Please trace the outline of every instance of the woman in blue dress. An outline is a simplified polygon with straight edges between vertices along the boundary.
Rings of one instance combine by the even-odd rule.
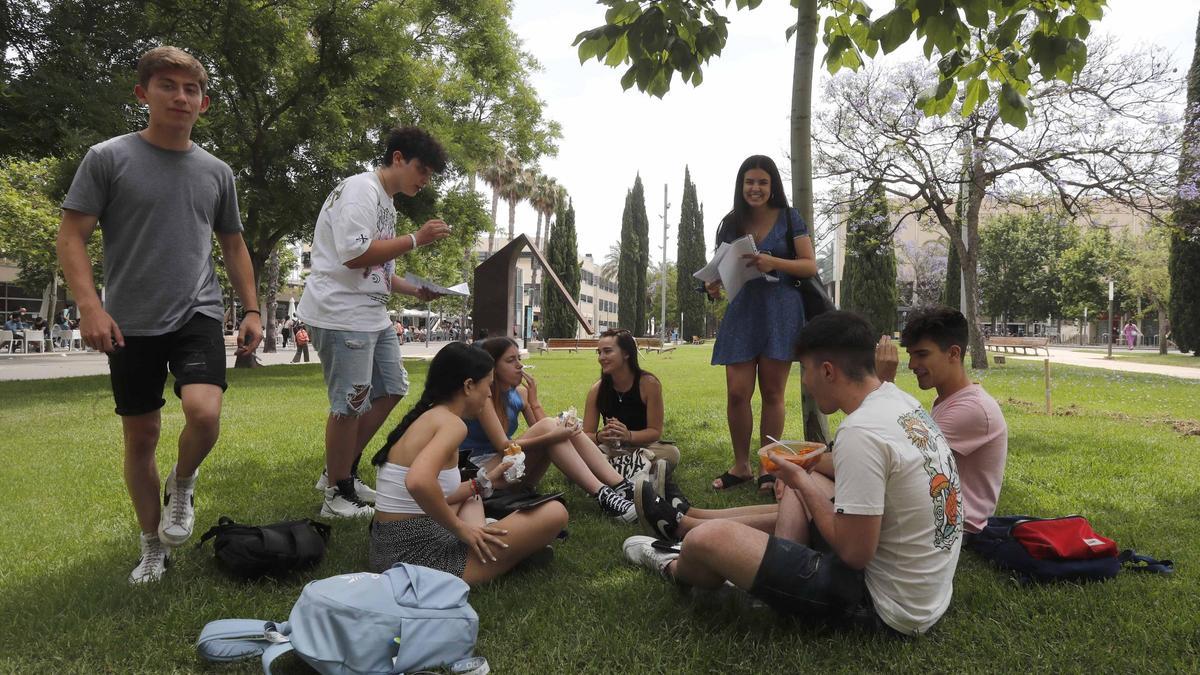
[[[727,415],[734,460],[732,467],[712,482],[715,489],[725,489],[745,482],[752,477],[749,455],[753,424],[751,401],[757,381],[761,394],[760,445],[767,445],[766,435],[781,437],[785,418],[785,391],[798,335],[804,324],[804,305],[795,281],[816,274],[815,255],[807,227],[796,210],[789,207],[778,170],[771,158],[757,154],[746,159],[738,170],[733,209],[722,219],[717,234],[717,245],[751,235],[759,252],[746,257],[746,263],[769,276],[748,282],[730,301],[718,331],[711,364],[726,366],[727,392]],[[718,298],[722,286],[719,281],[705,287],[711,297]]]

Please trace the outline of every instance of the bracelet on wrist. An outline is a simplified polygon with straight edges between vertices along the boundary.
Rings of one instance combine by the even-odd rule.
[[[419,247],[416,237],[414,233],[409,233],[408,235],[410,238],[412,246],[412,251]]]
[[[246,315],[251,313],[259,315],[260,319],[262,315],[260,310],[254,309],[243,310],[242,318],[245,319]]]

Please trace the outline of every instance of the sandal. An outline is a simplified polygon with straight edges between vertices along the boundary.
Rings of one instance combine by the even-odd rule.
[[[777,477],[769,473],[763,473],[758,478],[756,482],[760,493],[771,493],[774,491],[774,487]]]
[[[714,484],[713,489],[720,490],[725,490],[742,484],[750,481],[752,477],[748,476],[743,477],[732,474],[727,471],[715,479],[720,483],[719,487]]]

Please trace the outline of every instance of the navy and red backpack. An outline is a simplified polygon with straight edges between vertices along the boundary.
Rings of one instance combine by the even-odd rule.
[[[1136,571],[1170,574],[1174,570],[1172,561],[1155,559],[1138,553],[1132,549],[1120,550],[1114,541],[1095,532],[1084,516],[1074,515],[1055,518],[1040,518],[1029,516],[994,516],[989,518],[986,526],[970,540],[970,548],[999,568],[1013,572],[1022,583],[1036,582],[1104,580],[1115,577],[1123,567]]]

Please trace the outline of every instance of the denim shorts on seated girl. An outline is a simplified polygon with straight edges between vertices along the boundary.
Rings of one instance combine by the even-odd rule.
[[[331,413],[337,416],[360,416],[369,410],[373,400],[389,395],[402,396],[407,394],[409,385],[407,373],[401,362],[400,346],[394,329],[390,327],[375,332],[347,331],[308,326],[311,339],[318,353],[327,387]]]

